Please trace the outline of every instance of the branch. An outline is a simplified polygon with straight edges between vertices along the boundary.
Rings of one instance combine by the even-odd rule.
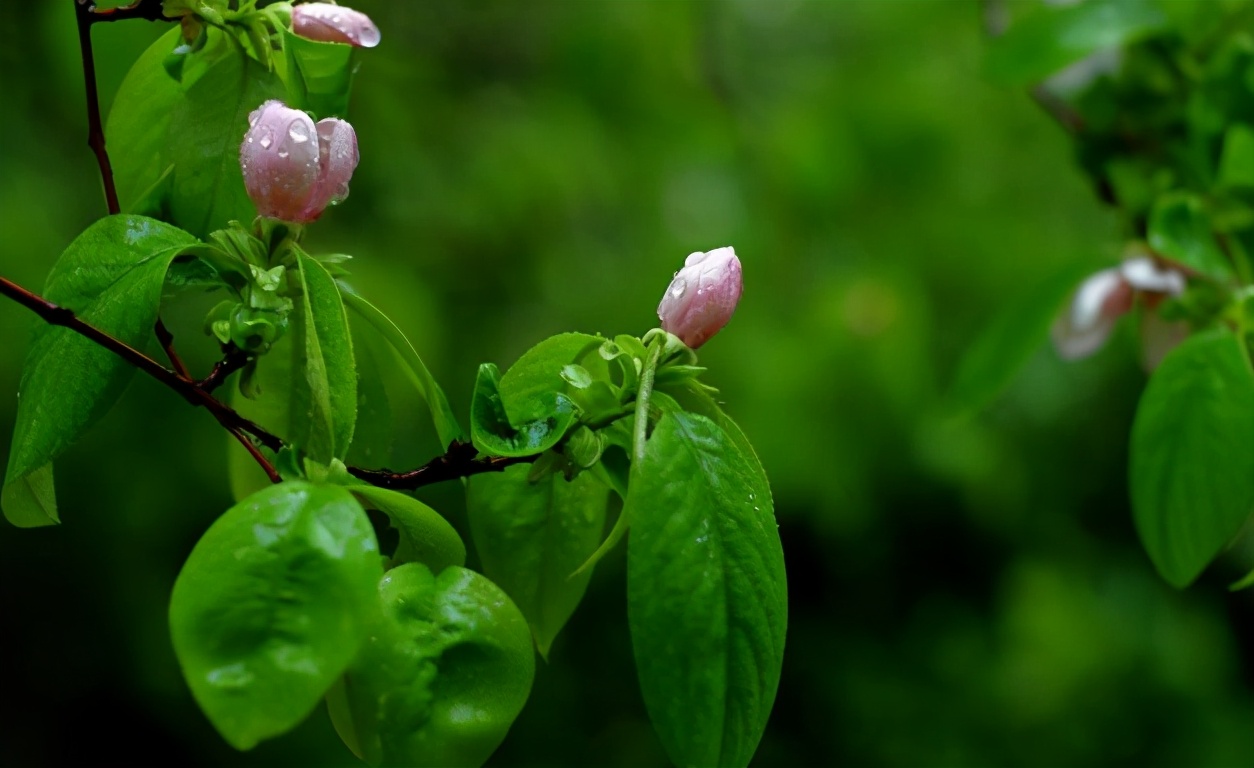
[[[206,392],[213,392],[233,373],[244,367],[252,358],[245,352],[230,342],[223,346],[224,354],[223,359],[216,363],[208,375],[197,383],[198,387]]]
[[[88,24],[99,22],[112,22],[133,19],[142,19],[150,21],[175,21],[164,16],[161,0],[139,0],[127,6],[110,9],[96,10],[95,5],[88,0],[76,0],[76,7],[80,16],[86,17]]]
[[[446,453],[413,470],[402,473],[394,473],[388,470],[376,470],[348,467],[348,471],[356,477],[376,486],[397,490],[411,490],[440,482],[491,472],[499,472],[512,465],[535,462],[540,455],[517,457],[478,457],[478,452],[471,443],[455,441],[450,444]]]
[[[277,452],[282,446],[281,439],[236,412],[228,406],[217,400],[195,382],[164,367],[143,353],[78,318],[72,311],[49,301],[0,276],[0,293],[33,311],[49,324],[65,327],[113,353],[174,391],[194,406],[204,407],[225,427],[252,435],[262,446]]]

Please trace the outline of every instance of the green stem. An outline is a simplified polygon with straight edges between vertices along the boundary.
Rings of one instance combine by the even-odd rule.
[[[633,462],[641,462],[644,457],[649,411],[649,402],[651,398],[656,372],[662,347],[660,337],[654,339],[649,348],[647,357],[642,372],[639,386],[636,397],[636,404],[633,447]]]

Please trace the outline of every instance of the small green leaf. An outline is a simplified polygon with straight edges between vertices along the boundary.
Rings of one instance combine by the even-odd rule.
[[[376,509],[387,515],[392,525],[400,534],[400,541],[392,560],[397,565],[416,561],[438,572],[449,566],[464,566],[466,555],[465,545],[456,531],[441,515],[420,501],[403,493],[367,485],[354,485],[349,488],[367,508]]]
[[[555,393],[567,394],[567,383],[562,374],[564,367],[580,360],[587,353],[597,350],[605,340],[599,337],[578,333],[562,333],[546,339],[525,352],[506,372],[500,379],[500,393],[505,411],[513,423],[525,423],[550,416]]]
[[[173,646],[193,695],[214,726],[236,749],[249,749],[262,740],[281,734],[300,724],[353,659],[366,638],[376,611],[376,591],[382,568],[372,528],[362,508],[344,488],[295,481],[269,487],[231,508],[208,529],[191,553],[175,584],[169,609]]]
[[[561,474],[551,474],[534,483],[528,482],[528,466],[513,466],[500,473],[480,474],[470,479],[467,495],[467,507],[471,530],[485,573],[511,597],[527,619],[541,656],[547,658],[551,643],[581,601],[591,575],[590,569],[572,578],[572,574],[596,551],[604,531],[609,489],[586,472],[567,482]]]
[[[1012,380],[1047,340],[1052,323],[1064,310],[1064,305],[1086,276],[1095,271],[1091,265],[1073,265],[1052,278],[1030,286],[1018,296],[1011,299],[983,330],[962,356],[948,396],[951,406],[957,410],[975,411],[989,404]]]
[[[344,117],[347,111],[353,73],[351,64],[353,48],[348,44],[315,41],[293,34],[287,26],[281,28],[281,38],[286,61],[285,73],[288,88],[289,106],[310,111],[320,118],[335,116]]]
[[[1249,449],[1254,430],[1254,373],[1238,339],[1226,331],[1216,330],[1191,337],[1170,353],[1154,373],[1138,405],[1130,446],[1130,483],[1134,516],[1139,536],[1160,575],[1180,589],[1191,583],[1236,534],[1254,509],[1254,452]]]
[[[1237,123],[1228,127],[1225,135],[1218,176],[1218,181],[1221,186],[1232,187],[1254,187],[1254,129],[1243,123]]]
[[[534,655],[525,620],[507,596],[487,578],[467,569],[449,566],[436,577],[427,567],[413,562],[390,570],[377,587],[383,615],[371,634],[376,639],[368,644],[326,699],[333,724],[346,743],[370,765],[440,766],[481,766],[501,743],[528,698],[534,673]]]
[[[312,258],[300,253],[297,261],[298,269],[289,271],[295,276],[293,289],[296,305],[292,318],[294,345],[292,388],[289,433],[293,442],[319,463],[329,464],[332,458],[343,459],[351,442],[356,418],[357,381],[350,333],[343,300],[335,281],[323,266]]]
[[[661,742],[676,765],[747,766],[766,725],[779,681],[786,628],[787,604],[784,563],[770,491],[753,458],[743,455],[735,439],[705,416],[673,412],[663,416],[646,444],[644,460],[633,465],[624,513],[632,524],[628,544],[628,611],[635,658],[645,703]]]
[[[471,418],[471,436],[474,446],[482,453],[497,456],[526,456],[540,453],[551,448],[559,442],[578,417],[578,410],[571,399],[558,391],[535,392],[526,401],[528,412],[540,414],[529,421],[518,421],[510,418],[505,409],[499,387],[500,374],[495,364],[485,363],[480,366],[472,399]]]
[[[1,501],[6,517],[16,526],[27,527],[58,523],[50,463],[110,409],[136,370],[113,353],[66,328],[40,324],[24,364],[13,441]],[[78,317],[132,347],[144,348],[152,337],[166,274],[172,259],[196,240],[191,235],[170,225],[141,216],[121,215],[98,220],[75,239],[53,267],[44,290],[45,299],[74,311]]]
[[[1227,281],[1232,278],[1231,266],[1215,238],[1210,221],[1199,198],[1188,193],[1178,192],[1161,196],[1152,210],[1148,227],[1148,242],[1153,249],[1169,259],[1216,280]]]
[[[1096,51],[1122,45],[1144,37],[1167,24],[1167,18],[1154,0],[1087,0],[1065,6],[1041,7],[990,42],[985,62],[985,71],[994,81],[1006,85],[1026,85],[1040,80]]]
[[[404,364],[403,369],[428,404],[441,444],[445,448],[462,437],[462,431],[444,393],[435,381],[421,358],[400,329],[382,312],[341,282],[341,287],[345,304],[354,314],[376,330],[388,343]]]

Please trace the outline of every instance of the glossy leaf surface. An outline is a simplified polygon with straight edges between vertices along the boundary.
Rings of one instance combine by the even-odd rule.
[[[298,283],[292,320],[293,351],[289,433],[294,443],[316,461],[327,464],[334,458],[342,459],[346,454],[354,432],[357,402],[357,380],[351,338],[344,306],[336,281],[318,261],[302,254],[298,259],[298,269],[288,271]]]
[[[1217,330],[1191,337],[1170,353],[1152,376],[1138,406],[1130,447],[1130,483],[1135,523],[1142,542],[1159,573],[1172,585],[1183,588],[1191,583],[1236,534],[1254,509],[1254,452],[1250,448],[1254,427],[1254,377],[1246,354],[1233,334]]]
[[[7,519],[21,527],[58,523],[50,464],[104,414],[120,396],[135,369],[113,353],[66,328],[39,325],[23,368],[16,423],[1,502]],[[141,216],[121,215],[98,220],[70,244],[52,269],[43,293],[46,299],[74,311],[78,317],[133,347],[146,348],[157,319],[166,272],[173,258],[196,241],[191,235],[170,225]]]
[[[551,448],[559,442],[578,416],[577,408],[572,400],[563,393],[553,390],[535,394],[527,400],[528,412],[539,415],[524,421],[513,419],[506,411],[500,389],[500,372],[494,364],[486,363],[480,366],[472,399],[471,414],[471,435],[474,446],[483,453],[498,456],[525,456],[540,453]]]
[[[328,707],[337,730],[348,745],[371,765],[441,766],[478,766],[484,763],[501,742],[526,701],[534,674],[534,655],[526,622],[507,596],[484,576],[460,567],[448,567],[437,575],[415,562],[389,570],[377,587],[383,613],[370,641],[328,697]]]
[[[290,106],[312,112],[319,119],[329,117],[346,117],[353,72],[351,65],[353,50],[348,44],[314,41],[294,34],[286,27],[281,32],[286,64],[286,75]]]
[[[367,485],[354,486],[349,489],[368,508],[376,509],[386,514],[400,535],[400,540],[392,560],[396,564],[415,562],[425,565],[437,572],[451,565],[464,566],[466,555],[465,546],[457,532],[442,516],[422,502],[403,493]]]
[[[1163,196],[1154,206],[1149,223],[1148,241],[1151,247],[1166,257],[1202,274],[1221,281],[1231,278],[1231,268],[1212,231],[1210,222],[1199,199],[1189,194],[1173,194]]]
[[[208,529],[191,553],[174,586],[170,608],[170,624],[175,651],[195,699],[224,738],[238,749],[248,749],[301,723],[357,653],[371,625],[382,568],[373,531],[363,509],[344,488],[294,481],[268,487],[231,508]]]
[[[581,601],[591,575],[591,568],[572,578],[573,574],[600,545],[605,523],[609,489],[589,473],[581,473],[568,482],[561,473],[552,473],[533,483],[528,481],[529,465],[508,467],[504,472],[480,474],[471,478],[466,499],[472,535],[486,574],[510,596],[527,619],[541,656],[547,657],[551,643]]]
[[[704,416],[681,413],[664,414],[646,445],[644,460],[633,467],[624,513],[630,517],[631,530],[628,542],[628,610],[634,653],[645,703],[656,731],[672,760],[679,765],[743,766],[748,764],[763,733],[779,681],[787,618],[786,580],[782,552],[769,489],[754,460],[745,456],[725,431]]]

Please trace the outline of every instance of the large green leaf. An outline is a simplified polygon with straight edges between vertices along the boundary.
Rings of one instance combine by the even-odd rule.
[[[534,674],[534,655],[525,619],[502,591],[483,576],[461,567],[448,567],[437,576],[424,566],[413,562],[390,570],[377,587],[383,615],[372,633],[373,641],[368,644],[327,698],[331,720],[349,748],[372,765],[439,766],[481,766],[501,742],[526,701]]]
[[[302,254],[297,259],[297,269],[289,271],[299,287],[294,286],[295,306],[292,317],[293,352],[289,431],[292,441],[316,461],[328,465],[333,458],[343,459],[351,442],[355,425],[357,401],[357,381],[351,339],[344,303],[335,280],[317,260]]]
[[[470,480],[466,501],[471,530],[485,573],[511,597],[527,619],[541,656],[547,657],[551,643],[581,601],[591,575],[591,568],[571,577],[599,546],[605,525],[609,489],[589,473],[581,473],[569,482],[559,473],[550,474],[533,483],[528,481],[529,466],[509,466],[504,472],[477,475]]]
[[[1164,256],[1196,271],[1220,281],[1229,280],[1232,276],[1232,268],[1216,239],[1201,200],[1191,194],[1179,192],[1162,196],[1156,203],[1151,213],[1148,227],[1148,241],[1151,247]]]
[[[155,205],[148,205],[148,193],[162,178],[171,164],[167,143],[171,116],[176,106],[183,98],[183,86],[169,74],[163,63],[181,39],[180,30],[176,28],[161,36],[135,61],[118,90],[109,113],[105,130],[115,184],[122,210],[156,214],[164,204],[164,200],[157,200]]]
[[[175,584],[169,609],[173,646],[195,699],[224,738],[238,749],[249,749],[260,741],[287,732],[305,718],[357,654],[374,620],[377,584],[383,572],[376,541],[366,513],[345,488],[295,481],[269,487],[231,508],[211,526],[192,551]]]
[[[58,523],[50,463],[114,405],[135,369],[111,352],[65,328],[41,325],[37,330],[23,369],[14,436],[1,501],[6,517],[14,524],[24,527]],[[132,347],[145,347],[152,335],[159,308],[166,272],[173,258],[196,240],[191,235],[170,225],[141,216],[121,215],[98,220],[71,243],[50,272],[44,294],[47,299],[72,310],[82,319]]]
[[[419,355],[400,329],[376,307],[341,282],[345,304],[352,312],[383,337],[403,363],[403,370],[427,403],[441,444],[446,448],[453,442],[461,438],[462,431],[442,389],[437,384]]]
[[[1094,52],[1130,42],[1152,33],[1167,24],[1167,18],[1154,0],[1087,0],[1065,6],[1041,7],[1011,27],[1006,33],[990,42],[985,63],[986,72],[996,81],[1008,85],[1024,85],[1037,81]]]
[[[633,466],[624,511],[632,523],[628,544],[628,611],[635,658],[645,703],[663,746],[677,765],[745,766],[749,761],[765,728],[779,680],[787,620],[786,575],[770,491],[753,458],[743,455],[735,440],[711,420],[698,414],[665,413],[647,442],[644,459]]]
[[[455,529],[438,513],[420,501],[403,493],[367,485],[354,485],[349,488],[367,508],[377,509],[387,515],[401,538],[392,559],[395,564],[418,562],[437,572],[450,565],[464,566],[466,555],[465,546]]]
[[[1171,584],[1181,588],[1189,585],[1237,533],[1254,508],[1254,374],[1238,339],[1226,331],[1216,330],[1191,337],[1170,353],[1154,373],[1138,405],[1130,446],[1130,486],[1136,526],[1148,554],[1161,575]]]

